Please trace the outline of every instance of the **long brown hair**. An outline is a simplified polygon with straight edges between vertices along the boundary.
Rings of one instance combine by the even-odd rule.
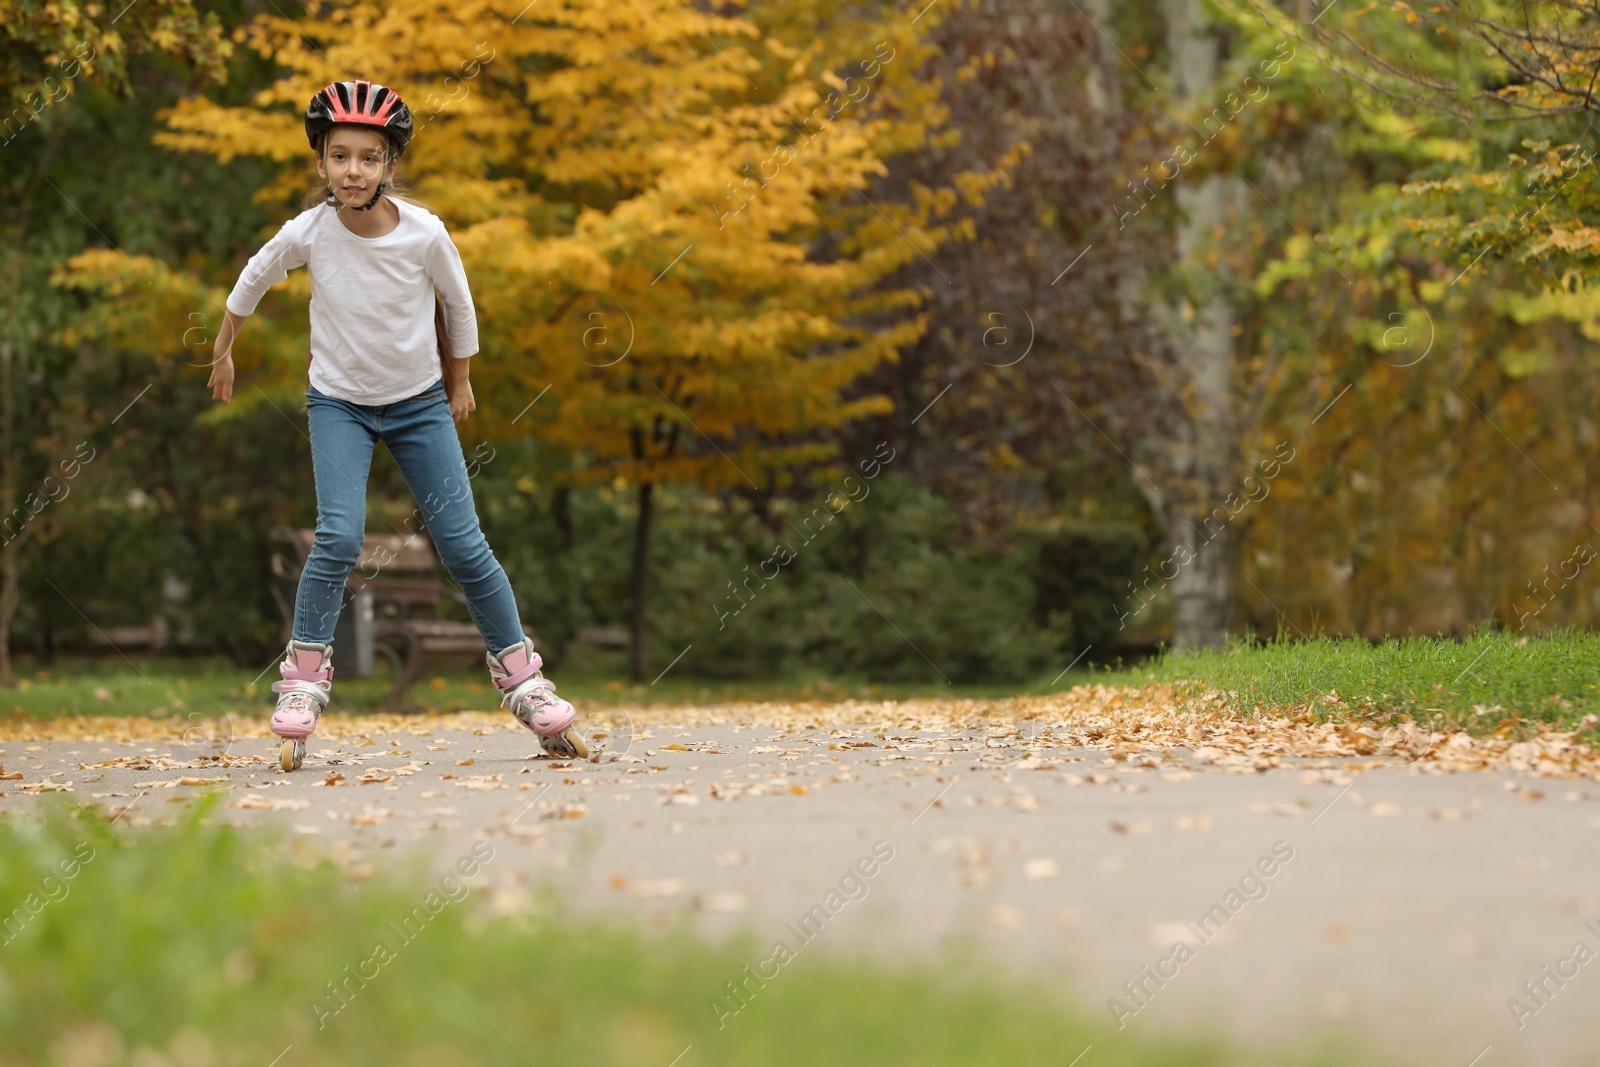
[[[453,403],[454,395],[453,370],[453,350],[447,333],[442,302],[435,292],[434,322],[441,367],[442,378],[448,403]]]

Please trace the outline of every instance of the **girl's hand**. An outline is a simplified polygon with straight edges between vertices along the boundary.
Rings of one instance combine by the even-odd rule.
[[[215,399],[225,403],[231,403],[235,374],[231,351],[239,331],[245,319],[225,310],[223,323],[214,344],[212,370],[208,383]]]
[[[471,412],[475,410],[476,406],[470,382],[462,379],[453,386],[454,395],[450,403],[451,414],[454,421],[458,423],[465,420]]]
[[[214,399],[227,403],[231,402],[235,375],[234,365],[229,353],[214,362],[208,384],[212,391]]]

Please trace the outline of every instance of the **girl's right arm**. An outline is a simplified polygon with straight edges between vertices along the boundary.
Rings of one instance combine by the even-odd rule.
[[[289,270],[306,264],[308,259],[305,237],[306,227],[318,217],[310,212],[304,212],[283,224],[278,233],[251,257],[226,301],[224,322],[216,340],[212,373],[208,384],[215,398],[225,403],[231,401],[235,373],[230,351],[239,329],[269,288],[285,278]]]
[[[215,342],[211,376],[207,385],[212,389],[214,398],[225,403],[231,402],[235,373],[231,352],[234,341],[246,317],[225,310],[225,318]]]

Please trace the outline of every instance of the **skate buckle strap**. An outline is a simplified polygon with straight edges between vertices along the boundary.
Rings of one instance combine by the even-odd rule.
[[[327,664],[323,650],[292,648],[288,657],[280,664],[280,673],[283,678],[315,682],[331,680],[333,669],[331,664]]]
[[[326,704],[329,698],[329,691],[323,685],[319,685],[313,682],[287,678],[271,685],[272,691],[282,694],[290,693],[303,695],[318,701],[319,705]]]
[[[513,646],[502,654],[501,663],[507,674],[504,678],[494,677],[495,684],[502,689],[512,689],[538,674],[542,666],[542,660],[538,653],[528,653],[525,646]],[[521,666],[514,666],[518,660],[522,660]]]

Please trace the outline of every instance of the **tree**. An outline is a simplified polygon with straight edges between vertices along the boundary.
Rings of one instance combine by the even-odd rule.
[[[41,253],[54,243],[40,232],[60,228],[46,223],[54,214],[56,197],[44,192],[43,183],[62,144],[63,125],[52,111],[88,83],[123,92],[131,91],[129,57],[158,54],[220,79],[231,48],[215,14],[199,15],[188,0],[152,0],[108,19],[103,5],[70,0],[28,1],[0,13],[0,34],[7,44],[0,52],[0,98],[7,114],[0,118],[0,133],[11,158],[0,217],[0,231],[5,233],[0,269],[7,280],[7,327],[0,339],[0,512],[7,530],[0,556],[0,685],[11,685],[11,627],[20,603],[19,584],[24,550],[40,546],[50,538],[55,516],[33,522],[49,502],[38,490],[24,491],[24,475],[60,479],[59,463],[76,462],[70,440],[88,427],[81,400],[65,428],[58,423],[50,435],[33,437],[31,454],[18,445],[18,368],[33,369],[42,337],[59,308],[50,300],[45,280],[51,263]]]
[[[1592,533],[1596,378],[1579,329],[1560,320],[1587,301],[1576,284],[1567,293],[1545,289],[1551,272],[1578,264],[1560,257],[1566,237],[1594,215],[1581,199],[1587,168],[1576,166],[1560,114],[1516,122],[1486,121],[1508,111],[1483,99],[1481,86],[1504,83],[1499,60],[1397,4],[1383,17],[1353,18],[1337,10],[1315,23],[1260,4],[1228,7],[1237,32],[1282,34],[1297,51],[1250,137],[1257,146],[1243,173],[1278,210],[1241,218],[1234,236],[1236,276],[1255,280],[1236,294],[1240,331],[1238,395],[1252,398],[1240,416],[1247,448],[1287,442],[1295,453],[1236,522],[1248,618],[1264,631],[1464,632],[1491,618],[1511,629],[1594,618],[1594,589],[1558,596],[1574,574],[1559,568]],[[1342,41],[1359,33],[1362,44],[1459,91],[1453,106],[1485,116],[1468,124],[1445,108],[1423,108],[1397,85],[1383,86]],[[1540,196],[1521,197],[1531,178]]]
[[[1170,259],[1171,239],[1163,228],[1120,229],[1109,207],[1129,173],[1156,154],[1157,119],[1146,108],[1147,97],[1124,91],[1123,76],[1136,77],[1094,28],[1102,12],[1081,14],[1035,2],[957,7],[933,33],[940,55],[929,70],[943,85],[953,136],[899,161],[874,186],[875,196],[904,200],[920,186],[949,185],[960,172],[999,168],[1008,172],[1007,186],[960,210],[974,239],[943,246],[932,264],[916,259],[890,282],[926,282],[931,288],[929,329],[895,363],[878,368],[869,385],[897,398],[895,413],[858,425],[853,451],[865,452],[886,433],[906,442],[906,468],[959,508],[967,534],[993,546],[1026,524],[1059,522],[1063,512],[1094,505],[1091,498],[1126,496],[1138,476],[1093,428],[1106,417],[1143,435],[1177,415],[1173,395],[1164,388],[1173,347],[1143,305],[1151,277]],[[1067,101],[1088,97],[1086,108],[1067,107]],[[1090,465],[1106,473],[1082,477]]]

